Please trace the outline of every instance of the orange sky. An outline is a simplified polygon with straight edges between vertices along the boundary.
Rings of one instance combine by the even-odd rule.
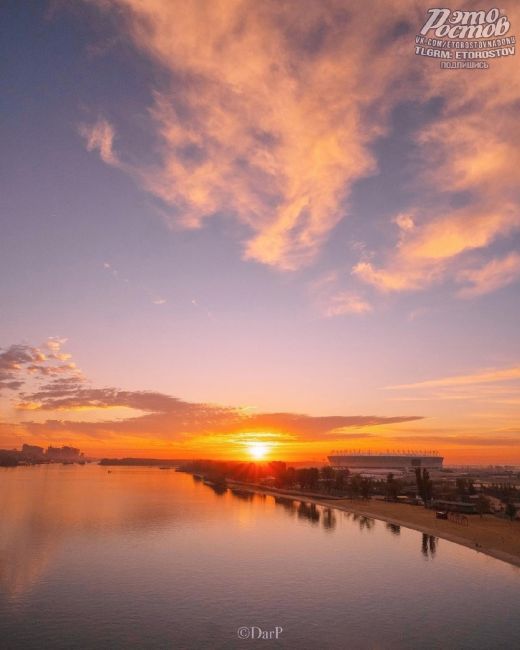
[[[240,0],[97,0],[28,8],[24,21],[13,20],[7,30],[12,61],[7,96],[5,203],[0,244],[2,324],[0,335],[0,447],[70,443],[95,456],[249,457],[262,445],[266,458],[322,461],[333,448],[436,449],[451,463],[520,463],[520,301],[519,125],[520,71],[517,54],[493,59],[486,70],[444,70],[437,61],[415,54],[415,40],[428,16],[429,3],[421,0],[358,3],[342,0],[300,2]],[[520,4],[509,0],[501,6],[513,36],[520,22]],[[481,9],[473,0],[464,8]]]

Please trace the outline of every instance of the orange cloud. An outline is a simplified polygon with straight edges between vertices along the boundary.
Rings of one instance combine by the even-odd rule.
[[[367,21],[366,8],[339,0],[307,3],[245,0],[203,0],[188,3],[174,0],[115,0],[109,3],[98,0],[103,11],[116,7],[121,34],[129,37],[136,48],[158,66],[167,82],[155,90],[151,113],[159,158],[155,165],[124,163],[114,151],[114,128],[104,119],[82,129],[89,150],[97,152],[106,163],[123,168],[166,205],[165,218],[170,227],[198,228],[217,214],[231,215],[247,229],[243,256],[282,269],[294,269],[313,261],[336,224],[347,215],[347,200],[355,183],[378,169],[371,145],[388,130],[388,117],[404,101],[442,100],[440,113],[414,136],[418,154],[408,183],[421,190],[421,200],[393,219],[398,227],[397,247],[385,245],[378,258],[362,259],[353,267],[353,278],[387,292],[416,291],[451,278],[464,277],[466,252],[484,248],[519,228],[518,198],[520,154],[516,145],[520,134],[516,108],[520,95],[515,56],[495,62],[490,73],[452,74],[413,54],[413,34],[425,20],[426,6],[396,0],[380,3]],[[368,302],[337,295],[330,312],[361,313],[369,310]],[[512,24],[520,23],[519,5],[512,3],[506,9]],[[453,196],[464,197],[462,207],[453,208]]]
[[[355,265],[352,270],[353,275],[363,281],[374,286],[381,291],[396,291],[413,290],[418,289],[431,282],[440,274],[439,268],[431,268],[427,269],[423,266],[401,265],[390,268],[375,268],[371,262],[362,261]]]
[[[393,390],[397,389],[442,387],[468,385],[495,382],[511,381],[520,379],[520,367],[516,366],[505,369],[495,369],[464,375],[460,375],[413,383],[390,386],[386,388]]]
[[[325,312],[326,316],[330,317],[347,314],[365,314],[372,311],[372,306],[358,294],[351,292],[343,292],[345,291],[334,294],[331,298]]]
[[[97,151],[104,162],[111,165],[119,165],[120,161],[114,151],[113,144],[115,136],[115,132],[113,127],[107,120],[100,118],[93,124],[89,125],[85,124],[80,126],[80,134],[86,139],[86,146],[88,151]]]
[[[482,295],[511,284],[520,278],[520,254],[513,252],[500,259],[493,259],[482,267],[474,269],[466,269],[460,272],[458,278],[460,282],[464,282],[470,285],[459,290],[458,295],[465,298],[469,298]]]
[[[403,24],[409,12],[397,2],[379,6],[377,20],[366,20],[364,11],[355,11],[336,0],[305,4],[235,0],[189,3],[166,0],[117,0],[121,29],[129,34],[136,46],[171,76],[171,82],[155,92],[155,102],[151,110],[161,145],[161,162],[154,167],[132,169],[143,185],[171,208],[167,219],[172,226],[197,227],[218,212],[231,213],[252,232],[245,244],[245,257],[284,269],[293,269],[312,260],[334,226],[345,216],[344,202],[355,182],[377,169],[369,146],[384,131],[386,118],[400,95],[394,85],[406,75],[402,65],[394,64],[405,44],[403,39],[384,40],[382,26]],[[113,129],[103,120],[87,133],[87,147],[98,150],[108,164],[119,163],[112,150]]]
[[[471,280],[471,270],[466,271],[465,253],[486,247],[520,229],[520,214],[518,210],[520,179],[520,154],[516,143],[520,135],[520,125],[516,115],[520,95],[520,84],[515,57],[493,66],[491,74],[468,75],[447,75],[438,69],[428,68],[428,75],[420,79],[423,98],[442,98],[442,109],[439,117],[417,132],[416,138],[417,150],[415,185],[422,189],[420,204],[411,206],[414,222],[407,222],[408,228],[404,228],[401,214],[394,220],[399,226],[399,237],[395,248],[386,247],[379,263],[364,259],[352,269],[355,277],[384,291],[416,291],[453,277],[462,281]],[[512,4],[506,9],[514,25],[520,18],[518,5]],[[456,208],[452,205],[453,197],[463,198],[463,206]],[[489,291],[504,285],[490,281],[486,285]],[[478,289],[472,292],[461,290],[459,296],[479,295]],[[492,264],[486,273],[494,273]]]
[[[258,413],[248,408],[188,402],[175,397],[152,391],[127,391],[114,388],[94,388],[86,385],[76,369],[45,382],[50,361],[40,362],[38,376],[34,380],[31,370],[39,356],[37,348],[29,346],[12,346],[0,355],[0,371],[5,367],[5,381],[14,381],[17,385],[8,387],[14,395],[17,412],[33,412],[33,420],[18,424],[25,432],[45,438],[82,436],[101,440],[131,440],[135,443],[151,445],[158,441],[185,441],[202,437],[220,436],[232,440],[234,436],[259,436],[298,441],[334,438],[349,438],[348,429],[413,421],[422,417],[413,415],[393,416],[358,415],[310,416],[299,413]],[[75,420],[49,419],[61,416],[64,410]],[[104,416],[93,418],[87,412],[99,411],[105,411]],[[61,346],[51,342],[48,346],[58,354]],[[113,416],[110,420],[107,411]]]
[[[372,311],[373,307],[368,301],[360,292],[352,290],[341,290],[338,288],[340,283],[340,278],[338,272],[330,272],[317,279],[309,284],[308,288],[317,309],[323,317],[329,318],[338,316],[349,315],[360,315],[368,313]]]

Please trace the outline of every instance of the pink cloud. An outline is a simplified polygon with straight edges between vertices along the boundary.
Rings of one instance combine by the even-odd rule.
[[[514,283],[520,279],[520,254],[513,252],[502,258],[493,259],[479,268],[466,269],[461,271],[458,276],[458,281],[468,285],[459,290],[458,295],[464,298],[471,298],[483,295]]]

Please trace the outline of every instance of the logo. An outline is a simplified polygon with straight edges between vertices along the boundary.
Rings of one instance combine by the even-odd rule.
[[[511,27],[508,17],[497,8],[487,10],[465,11],[442,8],[433,8],[428,10],[426,19],[415,39],[415,55],[438,59],[442,69],[488,69],[491,60],[510,56],[516,54],[516,37],[509,34]]]
[[[265,630],[257,626],[242,626],[238,628],[237,633],[238,638],[244,639],[278,640],[283,630],[282,626],[277,626],[273,629]]]

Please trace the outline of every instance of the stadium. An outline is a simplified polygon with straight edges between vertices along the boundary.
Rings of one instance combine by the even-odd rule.
[[[416,468],[425,468],[429,470],[442,470],[443,458],[435,451],[388,451],[384,452],[365,450],[335,450],[328,457],[331,466],[335,469],[347,469],[354,472],[368,472],[373,473],[395,471],[405,473],[415,471]]]

